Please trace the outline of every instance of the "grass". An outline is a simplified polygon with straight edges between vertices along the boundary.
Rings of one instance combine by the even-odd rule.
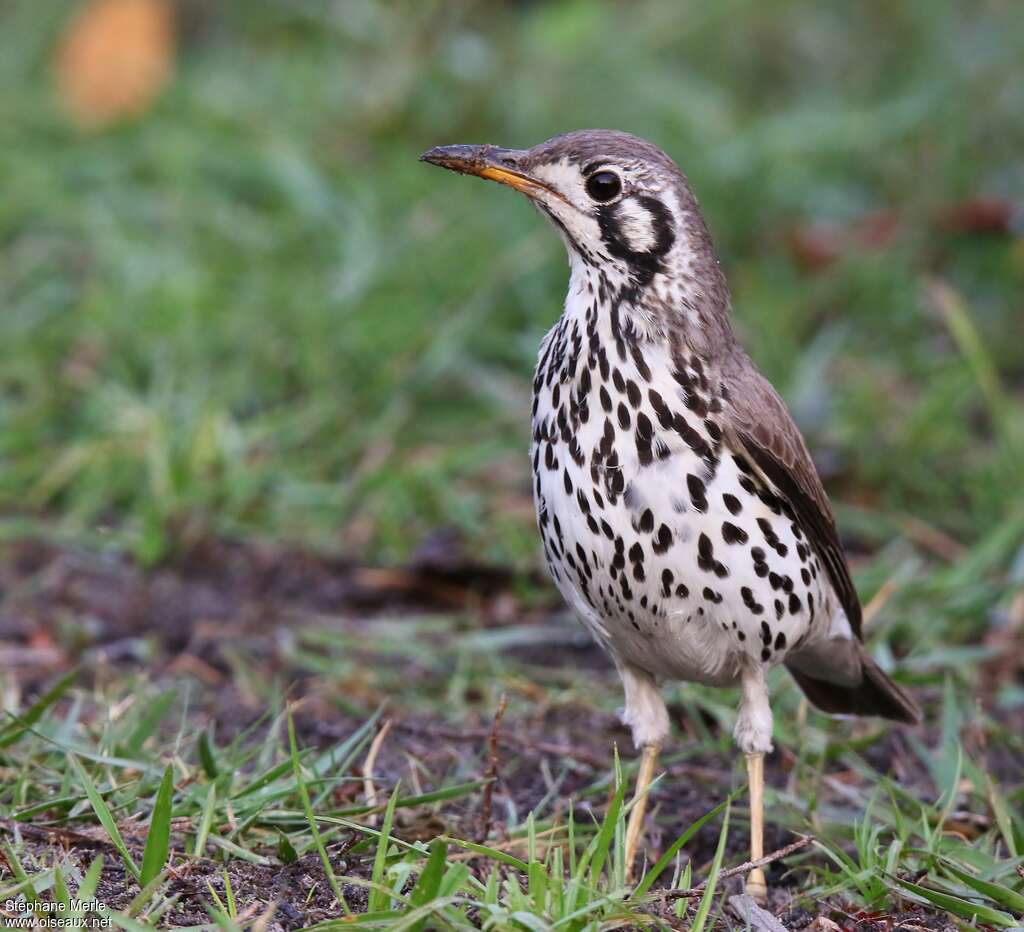
[[[632,762],[613,763],[615,675],[554,612],[551,591],[535,582],[538,559],[524,450],[530,373],[539,339],[557,316],[567,274],[558,239],[511,193],[427,170],[415,157],[432,144],[478,141],[525,145],[586,124],[621,127],[655,139],[684,166],[703,204],[733,288],[736,324],[752,354],[790,402],[830,489],[864,602],[875,656],[925,701],[928,723],[919,733],[829,721],[805,710],[784,675],[773,681],[777,723],[769,820],[781,846],[798,830],[817,839],[772,874],[784,907],[866,923],[909,915],[1003,928],[1022,923],[1024,696],[1020,667],[1024,572],[1024,344],[1021,340],[1024,41],[1012,4],[916,0],[899,5],[736,1],[718,4],[521,3],[181,4],[176,78],[143,117],[99,134],[75,130],[54,99],[49,58],[71,4],[11,0],[0,16],[0,168],[8,184],[0,204],[0,542],[0,686],[7,717],[0,725],[0,892],[43,908],[94,892],[121,928],[182,924],[234,929],[321,924],[390,929],[729,926],[734,878],[714,878],[743,859],[746,813],[729,737],[735,699],[728,691],[671,688],[674,717],[685,724],[653,796],[658,860],[634,889],[625,885],[621,850]],[[445,578],[455,602],[360,612],[348,566],[316,564],[318,552],[386,568],[440,547],[457,563],[513,567],[499,595]],[[510,695],[491,832],[479,826],[490,715]],[[396,722],[378,769],[378,811],[368,813],[361,769],[383,716]],[[237,540],[244,555],[201,569],[212,541]]]
[[[918,516],[958,539],[972,540],[1019,502],[1020,401],[1016,295],[1024,278],[1019,241],[956,231],[943,218],[966,198],[1012,198],[1020,189],[1022,43],[1010,10],[995,2],[974,10],[921,0],[872,15],[837,4],[782,3],[767,9],[749,0],[681,13],[671,4],[647,4],[647,15],[625,17],[616,3],[558,3],[483,11],[456,5],[357,3],[347,17],[326,7],[269,2],[188,14],[176,81],[143,119],[98,135],[74,131],[53,99],[47,59],[68,5],[6,4],[3,76],[20,90],[0,103],[0,169],[16,182],[0,206],[2,403],[0,498],[10,535],[36,523],[119,545],[152,562],[206,533],[273,535],[400,560],[439,525],[458,527],[474,551],[498,562],[536,560],[522,448],[528,377],[540,339],[557,315],[567,273],[558,239],[511,193],[435,173],[415,160],[429,144],[480,139],[527,145],[572,126],[613,124],[654,138],[680,160],[701,198],[732,281],[736,319],[756,359],[785,393],[822,462],[841,509]],[[847,231],[882,212],[896,227],[892,238],[841,248],[835,262],[808,276],[804,243],[822,224]]]
[[[375,714],[335,741],[305,744],[296,736],[312,724],[303,706],[316,700],[316,687],[293,706],[273,706],[229,742],[212,741],[179,706],[158,701],[163,694],[145,679],[113,687],[72,687],[63,700],[56,690],[22,716],[11,714],[19,736],[3,750],[4,857],[11,874],[0,887],[0,901],[22,895],[41,912],[68,898],[67,890],[95,889],[104,914],[125,930],[150,925],[265,928],[283,897],[315,919],[302,927],[547,929],[664,928],[677,919],[700,929],[726,925],[730,885],[716,879],[744,850],[727,807],[745,799],[742,789],[693,820],[664,819],[681,786],[666,775],[655,785],[656,822],[675,826],[661,857],[627,885],[622,860],[632,766],[593,771],[569,797],[549,793],[526,812],[510,809],[483,842],[472,836],[484,780],[459,778],[482,764],[472,752],[439,772],[437,758],[400,741],[410,774],[425,784],[407,791],[392,756],[387,803],[369,809],[361,797],[360,762],[380,721]],[[847,915],[889,916],[921,907],[999,928],[1016,927],[1022,917],[1023,788],[1011,778],[986,773],[987,753],[964,748],[961,722],[972,714],[967,696],[948,681],[941,711],[942,728],[924,739],[899,766],[914,778],[902,783],[875,768],[867,758],[886,736],[876,728],[853,741],[841,725],[816,715],[803,722],[786,711],[797,701],[791,689],[780,696],[783,726],[780,742],[803,749],[785,783],[769,799],[773,822],[815,836],[813,847],[787,860],[799,880],[782,881],[789,911],[827,901]],[[986,720],[989,737],[1024,757],[1024,740]],[[411,718],[415,735],[417,695],[396,696],[387,714]],[[272,877],[300,866],[308,885],[274,889]],[[427,811],[440,819],[429,840],[416,828]],[[665,762],[678,770],[698,750],[692,747]],[[525,675],[511,657],[503,663],[506,681]],[[450,708],[447,719],[465,722],[466,708]],[[516,794],[511,773],[501,794]],[[722,752],[706,746],[698,751],[713,758]],[[518,717],[529,707],[517,700]]]

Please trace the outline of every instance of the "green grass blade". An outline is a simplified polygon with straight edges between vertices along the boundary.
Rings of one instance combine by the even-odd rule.
[[[608,855],[615,835],[615,831],[618,824],[626,789],[626,781],[620,778],[615,793],[607,811],[598,834],[592,843],[591,872],[591,883],[596,886]]]
[[[436,897],[443,878],[448,847],[443,839],[437,838],[431,842],[429,855],[425,865],[410,896],[411,903],[416,907],[422,906]]]
[[[476,843],[447,836],[440,836],[445,842],[456,845],[483,856],[515,868],[526,874],[529,869],[528,863],[506,852]]]
[[[694,822],[664,853],[652,868],[648,870],[644,877],[634,890],[633,897],[637,898],[642,896],[646,893],[661,874],[672,862],[679,850],[707,823],[718,816],[735,798],[738,792],[732,794],[724,801]]]
[[[1011,811],[1006,799],[990,775],[986,775],[989,802],[992,809],[1003,840],[1011,856],[1015,858],[1020,855],[1017,843],[1017,836],[1014,826],[1015,814]]]
[[[278,829],[277,857],[283,864],[291,864],[296,862],[299,858],[298,854],[287,835]]]
[[[219,768],[216,761],[216,756],[214,743],[212,738],[208,729],[200,733],[197,743],[199,756],[201,765],[208,778],[212,780],[217,778],[219,774]]]
[[[22,865],[14,848],[10,843],[5,841],[3,849],[8,863],[20,890],[23,890],[26,898],[29,902],[38,902],[38,896],[33,881],[28,876]],[[8,896],[12,891],[7,891]]]
[[[387,852],[389,844],[395,809],[400,787],[397,783],[390,797],[383,821],[374,861],[371,877],[372,881],[379,886],[383,886]],[[390,895],[375,887],[369,895],[368,911],[386,910],[390,908]]]
[[[712,904],[725,851],[731,807],[731,800],[726,807],[723,823],[715,855],[704,893],[702,896],[694,922],[691,928],[691,932],[703,932]]]
[[[177,690],[167,690],[148,703],[136,726],[124,747],[123,753],[129,756],[134,756],[140,753],[145,742],[153,733],[167,713],[177,694]]]
[[[980,894],[1024,917],[1024,894],[1019,893],[999,883],[984,880],[964,870],[945,858],[939,858],[943,868]]]
[[[172,768],[169,764],[165,769],[161,783],[157,793],[151,817],[139,880],[141,886],[145,887],[162,872],[167,862],[169,853],[170,824],[172,816],[173,779]]]
[[[232,799],[237,800],[262,790],[294,768],[290,759],[272,767],[256,778],[251,783],[232,794]],[[299,756],[299,760],[310,755],[312,749],[304,749]]]
[[[71,904],[71,898],[63,872],[59,865],[54,865],[54,878],[53,895],[56,902],[61,904],[68,910]]]
[[[204,803],[202,813],[195,840],[193,851],[194,856],[199,857],[204,856],[213,818],[216,801],[216,785],[210,783]]]
[[[913,893],[916,897],[972,923],[980,923],[1001,928],[1015,928],[1020,924],[1009,914],[986,905],[973,903],[954,895],[934,890],[891,875],[889,879],[904,890]]]
[[[227,839],[214,834],[208,837],[208,843],[211,844],[227,853],[231,856],[256,864],[263,866],[269,866],[273,864],[273,860],[242,847]]]
[[[76,899],[83,901],[89,901],[94,898],[102,872],[104,860],[102,853],[92,861],[83,878],[76,895]]]
[[[321,837],[313,811],[309,793],[302,772],[295,731],[294,720],[289,708],[287,718],[291,767],[299,793],[306,819],[331,889],[346,915],[351,915],[351,911],[342,892]]]
[[[74,669],[66,674],[49,690],[45,693],[12,725],[0,732],[0,748],[6,748],[13,744],[28,730],[35,724],[52,705],[56,703],[74,681],[78,674],[78,670]]]
[[[127,868],[137,881],[140,877],[140,872],[127,847],[110,810],[99,792],[75,755],[71,754],[68,758],[75,773],[100,823],[106,832],[111,842],[119,853]]]
[[[164,874],[160,872],[143,885],[139,892],[132,900],[124,911],[127,916],[134,917],[138,916],[166,880]]]

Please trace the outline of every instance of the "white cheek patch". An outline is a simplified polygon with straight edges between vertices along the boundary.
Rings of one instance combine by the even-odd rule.
[[[537,177],[563,194],[571,201],[576,201],[583,192],[579,168],[575,165],[564,159],[558,162],[539,167],[536,172]]]
[[[616,225],[621,236],[633,252],[646,252],[656,245],[657,239],[654,229],[654,219],[649,211],[633,198],[627,198],[619,203],[615,217]]]

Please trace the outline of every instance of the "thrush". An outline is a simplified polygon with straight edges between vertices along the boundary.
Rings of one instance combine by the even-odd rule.
[[[920,720],[916,704],[873,661],[862,645],[862,613],[829,501],[807,448],[783,401],[738,342],[730,322],[730,294],[707,227],[687,179],[667,155],[651,143],[618,131],[586,130],[560,135],[525,151],[478,144],[437,147],[421,155],[422,160],[457,172],[494,180],[523,192],[557,229],[567,248],[571,276],[563,313],[541,344],[533,385],[531,454],[537,522],[549,571],[566,601],[613,659],[625,687],[625,720],[642,755],[626,841],[627,870],[632,871],[659,749],[669,732],[669,719],[659,686],[663,680],[681,680],[741,690],[733,737],[746,758],[750,796],[752,861],[763,856],[763,758],[772,748],[773,720],[765,674],[784,663],[810,702],[826,713],[879,716],[911,724]],[[747,891],[762,899],[767,889],[761,869],[748,874]]]

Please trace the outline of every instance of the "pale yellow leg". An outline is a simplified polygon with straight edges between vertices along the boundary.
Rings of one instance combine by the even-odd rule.
[[[640,768],[638,773],[634,797],[635,803],[630,813],[625,842],[626,882],[632,882],[638,843],[642,833],[647,801],[646,792],[653,778],[660,745],[656,743],[644,746]]]
[[[764,762],[764,753],[748,753],[746,757],[749,789],[750,809],[750,857],[751,861],[763,858]],[[767,897],[767,886],[764,871],[760,868],[756,868],[748,874],[746,884],[746,893],[762,903]]]

